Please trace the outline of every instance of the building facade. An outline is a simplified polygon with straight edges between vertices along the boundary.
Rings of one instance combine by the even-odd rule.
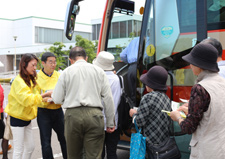
[[[66,38],[64,34],[64,20],[49,19],[40,17],[34,17],[32,16],[13,20],[9,19],[0,19],[0,60],[4,65],[4,67],[0,67],[0,72],[6,72],[13,71],[16,63],[16,70],[20,69],[19,68],[19,63],[22,55],[28,53],[32,53],[38,55],[43,52],[52,45],[56,42],[63,42],[65,46],[64,50],[68,50],[70,46],[75,46],[75,35],[81,35],[82,37],[93,41],[98,40],[102,19],[95,19],[91,21],[91,24],[85,24],[76,22],[74,35],[71,41]],[[133,33],[133,36],[139,36],[140,34],[141,23],[142,17],[137,15],[129,16],[127,19],[127,16],[121,15],[113,19],[110,31],[109,40],[107,50],[108,51],[115,55],[116,50],[116,46],[120,45],[122,40],[124,45],[120,47],[122,49],[126,47],[129,43],[131,39],[129,34]],[[15,61],[16,56],[16,62]]]
[[[45,51],[45,49],[50,47],[55,42],[62,42],[66,45],[65,50],[68,50],[71,45],[75,47],[75,37],[71,41],[67,40],[64,34],[64,21],[60,20],[43,18],[39,17],[24,17],[26,18],[14,19],[15,20],[7,19],[0,19],[0,60],[4,65],[4,67],[0,67],[0,72],[4,72],[13,71],[14,65],[16,64],[16,69],[19,70],[19,62],[22,55],[28,53],[39,54]],[[76,22],[74,37],[78,34],[87,39],[90,40],[92,39],[91,31],[91,24],[85,24]],[[16,62],[15,61],[15,53],[16,55]]]

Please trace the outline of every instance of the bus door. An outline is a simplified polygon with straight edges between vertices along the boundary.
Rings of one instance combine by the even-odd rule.
[[[101,26],[99,41],[101,39],[98,49],[100,49],[99,51],[105,50],[113,54],[115,58],[116,62],[114,63],[117,73],[118,74],[123,76],[125,89],[126,93],[130,96],[131,95],[130,90],[131,89],[128,85],[128,81],[127,74],[129,65],[127,62],[129,61],[122,61],[120,54],[133,40],[139,38],[141,31],[141,27],[145,2],[145,0],[115,0],[111,2],[111,7],[107,7],[109,15],[108,17],[103,17],[105,20],[104,25]],[[132,130],[127,130],[121,137],[118,146],[121,149],[125,149],[129,150],[131,144],[129,143]],[[136,55],[136,62],[138,57],[139,40],[135,43],[137,44],[132,51],[135,57]],[[137,70],[136,75],[138,77],[134,83],[133,82],[133,87],[135,87],[141,83],[138,81],[140,73]],[[139,102],[141,97],[138,91],[142,91],[137,89],[135,101],[137,98],[137,104],[134,105],[137,106]]]
[[[139,52],[139,72],[146,73],[153,65],[159,65],[165,68],[169,73],[167,84],[169,88],[167,94],[172,101],[176,102],[181,105],[183,99],[189,100],[191,88],[195,82],[195,77],[190,69],[189,64],[182,60],[182,56],[183,56],[189,53],[196,42],[196,36],[197,38],[196,29],[196,0],[172,0],[168,1],[160,0],[151,0],[146,2],[142,25]],[[189,158],[190,153],[189,142],[190,144],[191,135],[189,135],[182,133],[179,125],[175,121],[173,124],[174,135],[178,146],[181,152],[182,158]],[[190,24],[193,29],[192,34],[189,34],[183,30]]]

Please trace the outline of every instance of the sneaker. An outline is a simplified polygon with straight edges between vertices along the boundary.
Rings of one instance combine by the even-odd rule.
[[[12,147],[12,145],[10,143],[8,146],[8,152]],[[0,154],[1,156],[3,153],[3,151],[1,151]]]

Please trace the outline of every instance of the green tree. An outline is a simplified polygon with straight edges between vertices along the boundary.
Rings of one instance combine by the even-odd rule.
[[[121,60],[120,55],[121,51],[122,53],[122,48],[124,48],[119,45],[116,45],[116,51],[115,55],[114,55],[116,60],[119,61]],[[125,46],[124,45],[124,47],[125,47]]]
[[[96,40],[94,43],[91,41],[82,37],[83,36],[77,35],[75,39],[76,43],[76,46],[79,46],[84,48],[87,54],[88,58],[88,62],[91,63],[92,63],[93,60],[96,56],[96,52],[98,44],[98,43]]]

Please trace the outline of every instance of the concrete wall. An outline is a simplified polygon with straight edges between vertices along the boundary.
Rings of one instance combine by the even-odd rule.
[[[0,61],[5,65],[2,67],[0,67],[0,73],[5,72],[12,71],[13,69],[14,60],[13,62],[14,56],[10,55],[0,55]],[[18,60],[17,62],[19,62]]]

